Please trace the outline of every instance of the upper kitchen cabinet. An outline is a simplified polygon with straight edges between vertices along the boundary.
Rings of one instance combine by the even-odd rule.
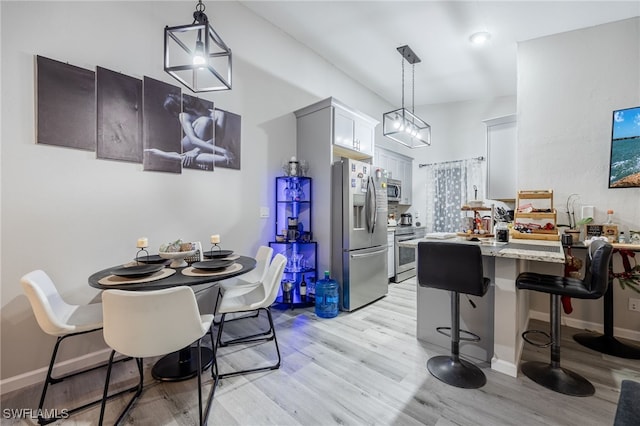
[[[375,146],[374,165],[381,167],[388,172],[388,177],[402,181],[402,190],[401,199],[397,204],[404,205],[412,205],[412,180],[413,158],[409,157],[387,149]]]
[[[318,126],[323,128],[323,133],[329,132],[325,143],[332,148],[333,159],[344,157],[360,160],[373,158],[375,128],[378,121],[358,111],[348,107],[336,99],[331,97],[295,112],[298,122],[298,134],[299,144],[301,143],[300,138],[305,136],[300,131],[300,122],[302,117],[307,117],[303,121],[311,122],[306,127]]]
[[[517,161],[517,118],[515,114],[487,120],[484,121],[487,129],[487,199],[511,201],[515,199],[517,191],[517,182],[516,184],[517,171],[516,167]]]
[[[331,165],[342,157],[367,161],[373,157],[375,127],[378,122],[362,113],[349,108],[332,97],[295,111],[297,133],[296,154],[298,159],[307,161],[309,165],[309,175],[314,181],[314,202],[312,208],[314,223],[313,236],[317,243],[318,262],[317,269],[323,271],[331,270]]]

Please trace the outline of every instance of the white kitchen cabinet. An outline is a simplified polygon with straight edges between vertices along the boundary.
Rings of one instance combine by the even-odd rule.
[[[319,109],[330,108],[332,115],[332,123],[327,123],[333,129],[333,133],[330,143],[334,146],[336,153],[342,156],[361,160],[373,157],[373,153],[375,129],[378,121],[359,112],[349,108],[333,98],[329,98],[295,113],[299,117],[301,116],[297,113],[306,114],[304,113],[312,114]]]
[[[314,238],[318,243],[318,262],[317,269],[321,271],[331,270],[330,252],[331,244],[331,164],[342,157],[367,161],[372,159],[373,153],[375,129],[378,121],[358,111],[348,107],[332,97],[295,111],[297,130],[296,156],[301,160],[307,161],[309,165],[309,176],[313,178],[314,186],[312,213],[314,220]]]
[[[483,121],[487,128],[487,198],[497,200],[511,200],[515,199],[517,191],[517,185],[516,180],[517,172],[516,168],[517,160],[516,156],[517,152],[517,127],[516,114]]]
[[[412,182],[413,160],[412,158],[384,148],[376,147],[375,149],[374,164],[379,166],[386,170],[391,178],[399,180],[402,182],[402,198],[399,202],[400,205],[411,205],[412,201]]]

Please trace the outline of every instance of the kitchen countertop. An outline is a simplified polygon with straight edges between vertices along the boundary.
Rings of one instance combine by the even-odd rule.
[[[491,315],[493,325],[486,330],[484,340],[492,339],[492,343],[485,350],[485,356],[491,356],[491,369],[514,377],[518,376],[519,367],[523,344],[521,333],[527,329],[529,314],[529,296],[527,291],[518,291],[515,282],[521,272],[528,271],[531,263],[547,263],[561,265],[565,260],[564,250],[560,241],[511,239],[508,243],[496,243],[492,238],[477,242],[468,241],[464,238],[433,239],[417,238],[397,244],[416,248],[421,241],[437,241],[448,243],[474,244],[480,246],[483,257],[484,275],[491,280],[490,290],[482,302],[489,304],[487,315]],[[417,297],[418,314],[417,321],[417,334],[431,343],[430,330],[443,322],[434,323],[431,312],[440,308],[432,303],[439,301],[425,287],[419,286]],[[445,314],[441,319],[445,321]]]
[[[519,259],[558,263],[565,263],[565,258],[564,251],[560,241],[533,240],[522,240],[512,239],[507,243],[497,243],[492,240],[478,242],[468,241],[465,239],[454,238],[446,239],[434,239],[418,238],[397,243],[399,246],[410,247],[417,247],[419,242],[428,241],[437,241],[453,243],[473,244],[480,245],[481,249],[483,255]]]

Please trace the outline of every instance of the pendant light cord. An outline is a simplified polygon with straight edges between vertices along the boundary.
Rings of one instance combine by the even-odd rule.
[[[405,83],[405,69],[404,65],[405,59],[403,55],[401,53],[401,59],[402,79],[402,101],[403,117],[404,119],[405,99],[405,87],[404,89]]]
[[[414,109],[415,91],[415,64],[416,63],[412,64],[412,108],[411,112],[414,113],[415,113]]]

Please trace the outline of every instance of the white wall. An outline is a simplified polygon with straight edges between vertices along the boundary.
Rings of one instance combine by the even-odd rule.
[[[298,43],[235,2],[213,2],[206,10],[217,31],[234,52],[233,91],[202,95],[220,107],[242,115],[242,163],[240,171],[219,168],[212,173],[187,170],[181,175],[143,171],[140,164],[97,160],[94,153],[35,144],[34,55],[40,55],[90,69],[100,66],[139,78],[147,76],[178,85],[162,68],[163,26],[191,23],[192,2],[46,2],[1,2],[2,77],[1,222],[1,379],[8,379],[46,366],[54,340],[39,330],[18,280],[26,272],[40,267],[49,273],[66,299],[75,303],[87,303],[99,294],[87,285],[87,277],[93,272],[130,260],[135,254],[135,240],[142,235],[148,237],[152,251],[162,243],[179,238],[207,242],[210,234],[221,233],[222,247],[252,255],[258,246],[273,239],[274,177],[280,174],[281,161],[295,153],[295,118],[292,111],[329,96],[335,96],[346,103],[375,117],[391,108],[373,94]],[[60,353],[62,360],[105,348],[100,335],[80,340]],[[260,205],[271,208],[271,218],[259,219]]]
[[[580,203],[596,207],[596,222],[603,223],[607,209],[614,209],[616,221],[626,230],[640,227],[640,188],[608,189],[612,110],[640,105],[640,17],[618,22],[546,37],[521,43],[518,52],[518,181],[521,189],[554,189],[554,199],[560,217],[564,219],[564,204],[568,195],[575,193],[580,194]],[[622,290],[615,281],[615,326],[631,330],[640,330],[640,313],[627,311],[627,298],[639,296],[630,290]],[[601,301],[574,301],[575,311],[571,318],[602,323]],[[532,310],[548,312],[548,297],[536,295],[532,299]],[[614,271],[622,271],[619,256],[615,254]]]
[[[426,168],[419,168],[420,163],[426,164],[447,161],[467,159],[482,156],[487,157],[486,132],[486,127],[482,120],[514,114],[516,110],[516,96],[512,96],[486,100],[461,102],[424,106],[415,110],[417,114],[432,126],[432,143],[430,147],[412,149],[407,155],[414,157],[413,172],[413,204],[410,211],[418,214],[421,221],[425,224],[426,204]]]

